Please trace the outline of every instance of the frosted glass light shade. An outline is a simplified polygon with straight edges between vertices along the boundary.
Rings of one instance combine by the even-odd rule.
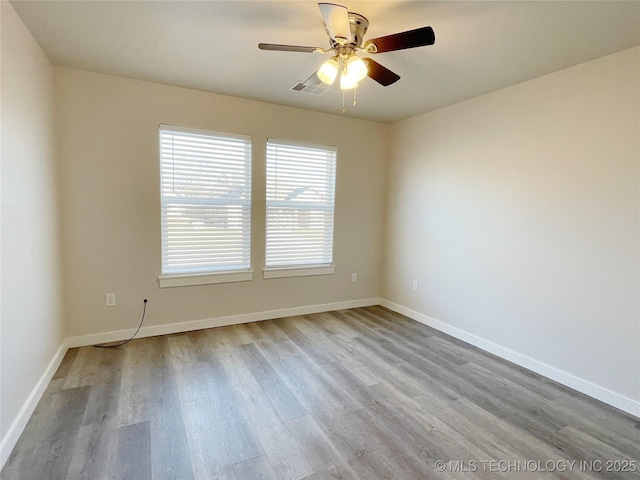
[[[356,55],[353,55],[347,60],[346,65],[349,76],[355,78],[356,82],[362,80],[366,76],[368,72],[367,67],[364,61]]]
[[[333,57],[324,62],[318,71],[317,75],[322,82],[329,85],[333,84],[337,75],[339,68],[339,63],[336,57]]]
[[[342,90],[347,90],[357,88],[358,84],[357,77],[352,75],[348,74],[346,70],[343,70],[340,81],[340,86]]]

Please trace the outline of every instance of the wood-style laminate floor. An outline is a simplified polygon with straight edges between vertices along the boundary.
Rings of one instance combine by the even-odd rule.
[[[115,350],[86,347],[69,350],[1,474],[3,480],[83,479],[178,480],[198,479],[261,480],[488,478],[574,479],[593,478],[640,478],[640,448],[640,420],[381,307],[371,307],[246,324],[136,340]]]

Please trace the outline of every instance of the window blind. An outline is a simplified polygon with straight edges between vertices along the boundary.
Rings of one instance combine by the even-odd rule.
[[[270,139],[267,144],[266,254],[265,267],[276,267],[328,265],[332,263],[336,164],[336,149],[332,147],[322,147],[308,146]]]
[[[250,269],[251,144],[251,137],[220,134],[165,126],[160,126],[162,238],[162,269],[163,275],[236,271]]]

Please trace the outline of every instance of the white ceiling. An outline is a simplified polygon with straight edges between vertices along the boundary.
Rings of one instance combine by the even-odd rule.
[[[17,1],[11,3],[53,63],[77,68],[337,114],[341,111],[342,95],[337,85],[326,95],[318,97],[290,91],[292,85],[309,77],[327,57],[319,54],[261,51],[256,47],[259,42],[328,47],[328,41],[316,1]],[[353,107],[348,94],[345,115],[383,122],[391,122],[470,98],[628,48],[640,45],[640,2],[556,1],[507,2],[339,1],[343,5],[369,19],[370,27],[364,40],[429,25],[436,33],[436,45],[375,55],[374,59],[403,77],[395,84],[384,88],[369,78],[362,81],[357,91],[358,106]]]

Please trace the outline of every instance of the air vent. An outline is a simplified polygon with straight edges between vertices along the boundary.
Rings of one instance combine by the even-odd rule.
[[[315,73],[308,78],[304,81],[299,81],[294,84],[289,90],[301,93],[317,96],[323,95],[329,91],[330,87],[321,82]]]
[[[306,85],[303,83],[298,82],[289,89],[293,91],[311,95],[318,96],[323,95],[331,89],[327,86],[321,85]]]

